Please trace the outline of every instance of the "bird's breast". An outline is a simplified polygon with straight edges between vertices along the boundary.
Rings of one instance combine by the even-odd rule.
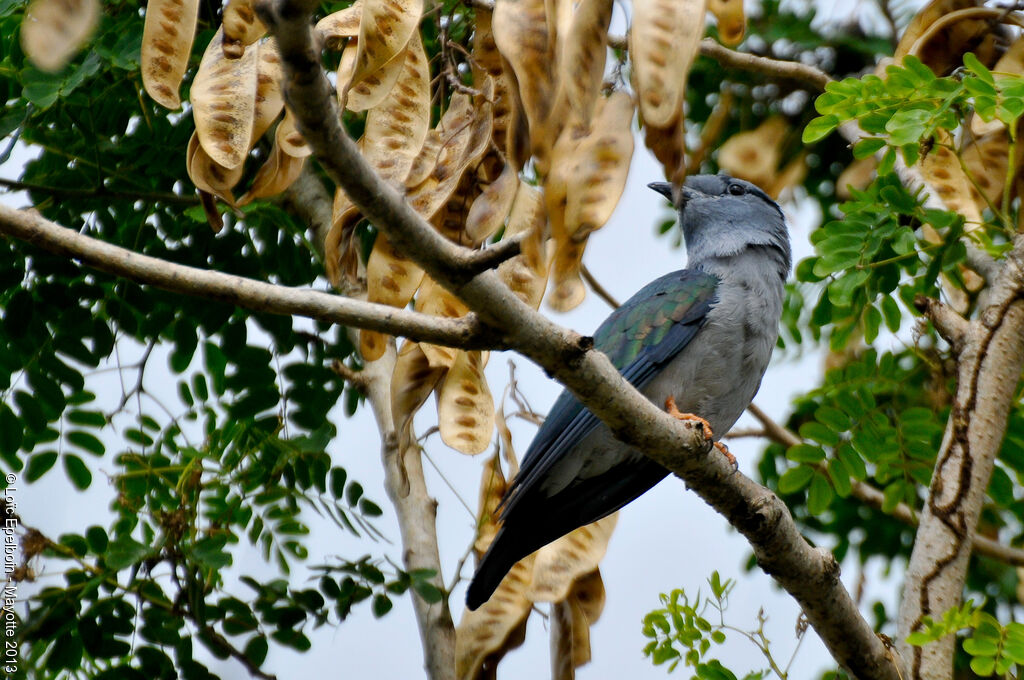
[[[718,300],[710,312],[704,325],[694,338],[644,390],[648,397],[661,406],[669,395],[674,397],[680,410],[697,414],[710,422],[716,440],[726,434],[756,394],[777,339],[782,300],[781,285],[771,286],[774,281],[761,279],[722,282],[718,291]]]

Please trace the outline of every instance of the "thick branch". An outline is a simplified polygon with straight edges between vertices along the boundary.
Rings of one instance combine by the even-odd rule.
[[[50,252],[72,258],[98,270],[173,292],[233,304],[253,311],[302,316],[322,321],[369,329],[433,343],[464,348],[503,348],[499,338],[485,328],[472,316],[459,319],[442,318],[305,289],[280,286],[232,275],[198,269],[139,254],[62,227],[33,212],[16,210],[0,204],[0,233],[25,241]]]
[[[1020,265],[1024,255],[1024,238],[1019,236],[998,277],[993,281],[979,317],[970,322],[964,334],[958,360],[957,388],[945,436],[937,457],[933,477],[908,567],[903,600],[898,620],[900,639],[921,628],[924,616],[936,619],[961,602],[972,542],[996,456],[1004,438],[1008,414],[1024,365],[1024,271]],[[902,646],[901,652],[909,664],[909,678],[952,677],[953,669],[954,635],[922,647]]]
[[[257,0],[257,11],[278,41],[285,70],[285,96],[297,118],[299,128],[327,171],[373,224],[386,233],[393,244],[423,267],[427,273],[465,301],[485,322],[504,331],[509,345],[545,368],[579,397],[620,439],[634,445],[678,475],[750,539],[761,566],[794,595],[836,659],[857,677],[896,679],[899,675],[888,651],[863,618],[839,580],[837,566],[831,555],[812,548],[800,535],[786,508],[773,494],[735,471],[722,455],[708,453],[710,448],[697,427],[672,419],[628,384],[603,354],[591,350],[592,342],[556,325],[524,304],[490,271],[467,280],[458,266],[460,248],[442,237],[404,202],[399,194],[377,177],[340,126],[334,95],[319,62],[319,55],[311,35],[309,15],[316,3],[311,0]],[[431,677],[451,677],[455,670],[449,669]],[[421,618],[421,635],[429,635]]]

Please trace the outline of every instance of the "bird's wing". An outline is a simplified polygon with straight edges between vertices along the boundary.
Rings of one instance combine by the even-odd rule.
[[[645,286],[604,321],[594,334],[595,348],[605,353],[628,381],[639,389],[643,388],[660,370],[690,342],[705,321],[708,312],[716,300],[717,277],[694,270],[681,270],[664,276]],[[559,397],[524,457],[520,470],[509,491],[503,511],[506,516],[552,467],[559,460],[599,424],[599,420],[569,392],[565,390]]]

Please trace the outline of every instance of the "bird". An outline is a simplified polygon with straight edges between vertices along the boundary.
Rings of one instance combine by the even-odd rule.
[[[687,267],[655,279],[618,308],[594,331],[594,348],[605,353],[624,377],[654,403],[664,405],[676,416],[704,421],[705,434],[717,444],[748,406],[757,391],[777,341],[786,282],[793,262],[785,218],[777,203],[755,184],[723,174],[689,176],[681,186],[656,181],[647,186],[674,202],[686,247]],[[481,560],[467,591],[467,607],[473,611],[485,603],[517,561],[577,528],[606,517],[647,491],[670,473],[635,448],[623,443],[567,389],[560,395],[535,436],[499,508],[500,528]]]

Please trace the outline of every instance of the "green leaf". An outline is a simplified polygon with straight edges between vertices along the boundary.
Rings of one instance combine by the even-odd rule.
[[[422,580],[415,580],[413,583],[413,588],[425,602],[432,604],[439,602],[443,599],[443,592],[436,586],[432,583]]]
[[[976,656],[971,659],[970,666],[973,671],[978,675],[984,677],[991,676],[995,669],[995,658],[988,656]]]
[[[347,479],[347,473],[344,468],[336,467],[330,471],[330,486],[332,495],[336,498],[339,499],[343,498]]]
[[[814,474],[810,484],[807,501],[808,512],[814,515],[818,515],[824,512],[831,503],[834,497],[834,493],[832,488],[825,476],[820,474]]]
[[[21,422],[10,407],[5,403],[0,402],[0,455],[9,456],[13,456],[18,450],[22,444],[24,431]]]
[[[227,535],[220,534],[215,536],[208,536],[196,541],[191,551],[192,555],[200,565],[213,570],[221,569],[232,564],[232,555],[224,550],[227,540]]]
[[[872,156],[886,145],[885,139],[880,137],[865,137],[855,144],[853,150],[853,154],[856,159],[863,159]]]
[[[36,481],[52,468],[58,457],[57,452],[51,451],[47,451],[41,453],[33,454],[29,459],[24,472],[26,480],[30,482]]]
[[[804,488],[811,480],[814,475],[814,471],[811,467],[800,465],[786,471],[780,478],[778,484],[780,493],[787,494],[796,492]]]
[[[101,555],[105,553],[109,543],[106,531],[101,526],[92,526],[87,529],[86,534],[86,538],[90,551],[97,555]]]
[[[976,75],[982,81],[989,84],[995,84],[994,77],[987,67],[982,64],[972,52],[966,52],[963,57],[963,61],[964,65],[968,71]]]
[[[66,437],[69,442],[83,449],[88,452],[101,457],[105,452],[105,448],[102,442],[96,437],[90,433],[84,431],[76,430],[68,433]]]
[[[890,136],[889,143],[893,146],[901,146],[918,142],[929,130],[928,126],[935,112],[927,109],[913,108],[911,109],[898,109],[889,120],[885,127]]]
[[[838,434],[833,430],[821,423],[812,421],[802,424],[799,429],[799,433],[801,437],[814,440],[825,446],[833,447],[839,444],[840,439]]]
[[[847,470],[845,465],[838,460],[834,459],[829,461],[828,466],[829,476],[833,487],[837,495],[842,498],[848,497],[852,492],[852,486],[850,474]]]
[[[81,458],[74,454],[65,453],[63,457],[63,462],[66,474],[75,486],[80,490],[85,490],[90,486],[92,479],[92,474]]]
[[[390,599],[384,593],[379,593],[373,597],[372,610],[375,617],[379,618],[385,615],[391,610],[393,605]]]
[[[257,667],[261,666],[265,660],[269,650],[269,646],[266,638],[262,635],[256,635],[247,642],[243,652],[244,656]]]
[[[811,120],[804,129],[802,139],[804,144],[812,144],[826,137],[839,126],[839,118],[832,114],[824,116],[820,116]]]
[[[993,468],[988,489],[988,495],[1000,506],[1006,508],[1012,507],[1016,500],[1014,496],[1014,484],[1008,473],[1001,466],[997,465]]]
[[[826,456],[825,452],[821,447],[805,444],[800,444],[790,447],[786,452],[786,457],[790,460],[801,463],[816,463],[824,460]]]
[[[998,639],[995,640],[983,637],[973,637],[966,639],[963,643],[963,647],[966,652],[973,656],[995,656],[998,652]]]
[[[109,569],[119,570],[140,562],[151,554],[151,548],[135,540],[129,535],[121,535],[109,544],[104,556],[104,561]]]
[[[815,418],[835,432],[846,432],[851,428],[852,422],[847,414],[836,408],[829,406],[821,406],[815,412]]]

